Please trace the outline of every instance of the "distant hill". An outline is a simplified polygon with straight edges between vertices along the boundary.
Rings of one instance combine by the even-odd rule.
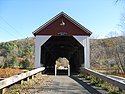
[[[90,50],[91,55],[90,53],[91,57],[90,55],[91,59],[91,67],[98,69],[106,69],[108,70],[115,69],[119,72],[125,72],[125,36],[118,36],[120,37],[115,37],[103,39],[91,39],[90,42],[90,46],[91,52]]]
[[[90,39],[90,54],[91,64],[91,68],[100,69],[117,69],[122,72],[125,71],[125,37],[123,36],[118,36],[120,37],[115,37],[103,39]],[[35,38],[33,37],[24,39],[18,40],[16,40],[8,42],[4,42],[0,43],[0,66],[3,67],[9,66],[12,67],[17,67],[22,68],[29,67],[33,67],[34,59],[34,54]],[[24,64],[27,62],[29,62],[29,64]]]
[[[3,67],[9,67],[24,68],[33,67],[34,59],[34,47],[35,45],[34,38],[25,38],[27,39],[13,40],[15,41],[4,42],[0,43],[0,64],[1,64],[0,66]]]

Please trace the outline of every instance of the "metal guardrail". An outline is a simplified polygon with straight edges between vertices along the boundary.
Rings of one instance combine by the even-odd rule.
[[[32,76],[33,75],[34,75],[40,72],[44,71],[45,68],[43,67],[35,69],[34,69],[25,73],[20,73],[22,74],[16,75],[8,78],[4,78],[6,79],[0,81],[0,90],[2,90],[2,89],[7,87],[15,83],[27,78]],[[1,93],[0,92],[0,94],[1,94]]]
[[[84,75],[86,73],[94,76],[95,77],[96,77],[103,80],[104,81],[109,83],[123,90],[125,90],[125,82],[118,80],[107,75],[99,73],[87,68],[81,68],[81,71]]]

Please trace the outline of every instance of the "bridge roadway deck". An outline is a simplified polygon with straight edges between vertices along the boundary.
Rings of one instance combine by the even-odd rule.
[[[71,76],[71,77],[64,75],[59,75],[55,76],[49,75],[44,75],[38,74],[35,78],[28,81],[25,81],[21,84],[17,84],[13,85],[7,89],[6,88],[6,93],[4,94],[16,94],[15,92],[19,91],[19,94],[108,94],[108,93],[99,87],[95,87],[90,85],[88,81],[82,78],[80,78],[76,76]]]
[[[79,79],[77,79],[79,78],[74,76],[70,77],[66,76],[62,76],[58,75],[60,76],[52,76],[50,77],[54,79],[53,80],[51,83],[45,84],[46,85],[42,86],[42,88],[44,87],[43,91],[42,91],[36,94],[108,94],[107,92],[98,87],[93,87],[88,84],[85,80]]]

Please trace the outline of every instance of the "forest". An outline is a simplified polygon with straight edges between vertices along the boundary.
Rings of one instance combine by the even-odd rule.
[[[8,68],[6,67],[12,68],[16,68],[29,69],[34,67],[34,45],[35,47],[34,42],[34,38],[27,38],[25,39],[17,40],[8,42],[4,42],[0,43],[0,67],[3,68]]]
[[[114,73],[125,73],[125,38],[124,36],[120,36],[118,37],[114,37],[102,39],[98,39],[90,38],[90,55],[91,67],[92,69],[101,70],[110,70],[107,72]],[[1,68],[5,68],[9,67],[10,68],[14,68],[27,69],[34,68],[34,52],[35,42],[35,38],[28,38],[24,39],[7,42],[4,42],[0,43],[0,66]]]
[[[102,39],[91,39],[90,42],[90,50],[91,48],[90,53],[91,63],[91,67],[97,70],[105,70],[109,73],[115,74],[116,73],[125,73],[125,36],[120,36],[118,37],[114,37]]]

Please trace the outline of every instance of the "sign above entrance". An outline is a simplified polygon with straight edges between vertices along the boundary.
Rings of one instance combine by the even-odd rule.
[[[68,32],[59,32],[58,35],[65,36],[63,35],[68,35]]]

